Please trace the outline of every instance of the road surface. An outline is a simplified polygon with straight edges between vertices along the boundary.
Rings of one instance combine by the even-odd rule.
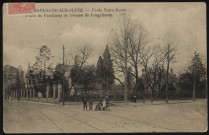
[[[130,133],[139,132],[203,132],[207,130],[207,104],[206,100],[198,100],[194,102],[188,101],[183,102],[181,101],[171,102],[168,104],[128,103],[129,104],[121,103],[115,103],[115,106],[111,106],[109,111],[82,111],[82,104],[73,104],[64,106],[56,104],[26,102],[14,100],[8,100],[4,101],[3,108],[3,126],[4,132],[9,133],[102,133],[110,133],[132,132]]]

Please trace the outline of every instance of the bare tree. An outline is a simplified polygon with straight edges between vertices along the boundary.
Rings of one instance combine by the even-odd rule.
[[[92,44],[88,44],[86,43],[82,45],[77,48],[76,53],[72,53],[71,55],[71,59],[72,57],[74,61],[74,67],[79,69],[83,68],[83,67],[87,62],[88,59],[94,50],[94,48],[90,45]],[[70,90],[71,92],[72,87],[75,85],[73,81],[71,84]]]
[[[134,95],[139,84],[139,73],[138,69],[140,65],[141,67],[141,58],[140,56],[147,43],[146,37],[145,30],[142,26],[143,25],[137,24],[132,24],[132,28],[130,30],[129,37],[129,41],[130,47],[128,49],[128,53],[130,57],[130,60],[129,58],[128,62],[134,69],[132,73],[130,73],[134,78],[135,76],[135,86],[133,92]]]
[[[155,96],[156,98],[158,93],[157,90],[159,91],[161,88],[161,84],[164,78],[163,79],[164,66],[165,60],[165,56],[161,49],[159,48],[154,48],[153,51],[154,54],[153,55],[154,59],[153,60],[152,65],[149,72],[150,72],[150,78],[149,76],[150,81],[148,82],[150,82],[151,94],[151,102],[153,102],[153,99],[154,93],[155,91]]]
[[[76,60],[78,60],[79,68],[82,68],[85,63],[86,63],[88,58],[89,58],[93,51],[94,50],[92,46],[90,45],[92,44],[85,44],[81,46],[78,48],[78,54],[77,55],[78,59]]]
[[[74,50],[69,51],[67,54],[67,59],[66,57],[67,65],[73,64],[71,65],[79,65],[80,68],[84,66],[83,65],[87,62],[87,60],[90,56],[94,50],[94,49],[91,44],[85,43],[84,44],[79,46]]]
[[[138,88],[139,82],[139,66],[143,66],[141,64],[141,58],[143,51],[141,50],[144,50],[147,43],[146,34],[146,32],[144,28],[141,23],[136,23],[128,17],[127,16],[123,16],[121,26],[119,32],[113,31],[112,39],[112,43],[114,46],[112,47],[113,53],[112,55],[117,68],[115,72],[118,73],[116,72],[124,73],[125,75],[125,91],[124,96],[126,96],[127,90],[127,74],[128,74],[132,75],[135,79],[135,85],[132,94],[136,94],[136,89]],[[134,70],[132,70],[128,71],[126,67],[133,67]],[[118,80],[117,77],[116,80]]]
[[[151,59],[154,54],[154,50],[153,52],[149,46],[149,48],[145,47],[147,48],[143,47],[145,48],[141,49],[140,57],[141,57],[140,63],[143,67],[144,71],[144,75],[143,73],[142,75],[144,82],[145,85],[147,90],[150,88],[152,88],[152,82],[153,78],[152,73],[152,68],[147,65],[149,64]],[[152,92],[151,94],[151,99],[152,97]]]
[[[120,72],[124,73],[124,81],[125,79],[124,88],[125,86],[124,95],[124,101],[127,102],[128,98],[128,86],[127,88],[128,83],[127,79],[128,69],[127,71],[128,65],[128,60],[130,56],[128,53],[128,49],[130,46],[130,38],[129,40],[130,35],[134,28],[133,26],[134,26],[132,22],[131,21],[130,17],[128,17],[124,15],[121,19],[120,22],[121,20],[119,31],[113,30],[111,34],[111,43],[110,43],[112,51],[112,56],[117,67],[115,73]],[[119,80],[118,78],[117,80]],[[121,82],[120,80],[119,82]]]
[[[127,101],[127,75],[128,73],[134,77],[135,79],[135,84],[133,92],[134,95],[138,87],[139,81],[139,72],[138,70],[140,66],[142,66],[144,70],[143,79],[147,89],[151,89],[151,101],[153,101],[153,92],[157,92],[156,91],[161,89],[162,83],[164,81],[163,74],[165,70],[164,69],[165,62],[167,62],[167,69],[169,72],[169,65],[171,61],[172,61],[175,54],[173,48],[169,46],[169,52],[166,47],[166,51],[161,49],[162,48],[154,48],[148,47],[148,43],[146,31],[145,30],[141,24],[134,23],[130,18],[131,17],[124,16],[121,24],[122,24],[118,31],[114,30],[112,30],[111,40],[112,50],[112,55],[116,66],[115,69],[115,73],[124,73],[125,77],[124,76],[125,83],[122,83],[119,78],[114,78],[117,80],[125,87],[124,96],[124,100]],[[166,44],[173,44],[172,40],[169,40],[172,38],[166,38]],[[129,72],[126,68],[130,66],[134,68],[134,70]]]
[[[156,50],[155,51],[155,55],[154,53],[155,58],[153,62],[154,74],[156,74],[156,86],[157,84],[156,88],[158,91],[159,93],[159,91],[162,87],[162,83],[163,83],[165,79],[164,74],[163,74],[165,70],[164,67],[166,58],[164,53],[163,52],[161,48],[160,48]],[[157,92],[156,94],[158,94]],[[157,98],[157,95],[156,96]]]
[[[176,54],[177,54],[176,49],[174,45],[177,44],[176,39],[174,41],[174,37],[168,33],[166,37],[165,35],[164,41],[164,45],[165,43],[164,49],[166,60],[167,65],[166,68],[167,68],[166,73],[166,98],[165,100],[167,104],[168,102],[168,91],[169,75],[169,69],[170,65],[174,58]]]

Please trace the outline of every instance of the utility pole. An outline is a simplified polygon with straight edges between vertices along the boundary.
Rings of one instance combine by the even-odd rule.
[[[62,91],[63,103],[63,107],[64,105],[64,94],[65,96],[64,91],[64,70],[65,66],[64,65],[64,49],[65,49],[63,44],[63,82]]]
[[[196,58],[197,60],[196,56],[197,58],[196,52],[195,50],[194,62],[193,69],[193,101],[195,101],[195,97],[196,87]]]

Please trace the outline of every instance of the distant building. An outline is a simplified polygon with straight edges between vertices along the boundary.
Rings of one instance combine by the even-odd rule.
[[[9,81],[16,80],[17,80],[19,74],[19,70],[16,68],[12,66],[7,65],[3,67],[3,71],[4,81],[3,82],[5,83]]]
[[[14,91],[15,91],[19,90],[24,89],[24,70],[23,72],[21,66],[18,67],[18,68],[11,66],[7,65],[3,67],[3,87],[4,89],[3,94],[5,98],[9,96],[11,96],[11,92]]]

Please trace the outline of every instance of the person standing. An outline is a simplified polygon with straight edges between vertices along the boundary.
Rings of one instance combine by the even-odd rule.
[[[102,110],[104,111],[106,107],[106,100],[107,99],[103,98],[102,105]]]
[[[89,111],[91,111],[92,110],[93,102],[92,98],[90,98],[89,103]]]
[[[109,103],[109,97],[107,96],[105,97],[106,101],[106,106],[109,107],[110,106]]]
[[[87,110],[87,97],[86,93],[84,93],[82,98],[83,106],[83,111],[86,110]]]
[[[136,95],[134,95],[134,102],[136,103],[137,102],[136,99]]]
[[[38,92],[38,103],[42,97],[42,93],[40,92]]]

